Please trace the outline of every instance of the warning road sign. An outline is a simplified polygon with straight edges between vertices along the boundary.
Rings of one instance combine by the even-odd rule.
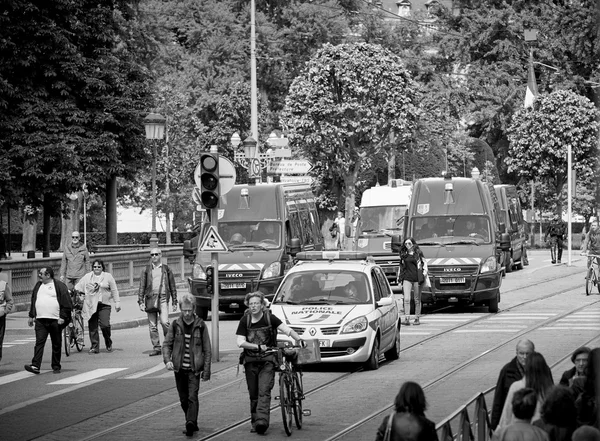
[[[210,226],[201,244],[200,249],[201,251],[216,252],[227,252],[229,251],[227,247],[222,239],[219,235],[214,226]]]

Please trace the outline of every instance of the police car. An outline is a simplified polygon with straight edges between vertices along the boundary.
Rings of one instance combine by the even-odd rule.
[[[318,339],[322,362],[354,362],[363,363],[367,369],[378,369],[380,355],[384,354],[387,360],[398,360],[400,352],[400,316],[391,288],[382,269],[364,253],[332,251],[313,251],[297,253],[297,264],[288,271],[274,298],[270,308],[273,313],[302,337],[308,339]],[[291,341],[286,335],[278,334],[278,341]]]

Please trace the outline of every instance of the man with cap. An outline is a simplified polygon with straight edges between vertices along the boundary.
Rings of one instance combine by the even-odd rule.
[[[566,224],[560,219],[559,215],[554,215],[553,221],[548,228],[543,241],[548,242],[548,238],[550,238],[551,261],[553,264],[557,263],[560,264],[562,256],[563,248],[563,242],[566,237]]]
[[[585,378],[585,370],[587,366],[588,362],[589,353],[591,352],[591,348],[583,346],[579,348],[574,351],[571,357],[571,361],[575,366],[568,370],[563,373],[561,378],[559,384],[566,387],[571,387],[576,379],[581,377]]]

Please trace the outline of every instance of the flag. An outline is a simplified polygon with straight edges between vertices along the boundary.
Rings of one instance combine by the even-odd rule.
[[[527,108],[533,106],[533,102],[534,102],[538,95],[538,90],[536,81],[532,55],[530,55],[529,65],[528,72],[528,80],[526,94],[524,103],[524,107]]]

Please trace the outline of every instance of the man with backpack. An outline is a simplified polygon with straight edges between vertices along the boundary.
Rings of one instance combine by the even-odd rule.
[[[244,350],[243,357],[240,362],[244,364],[245,375],[250,398],[251,410],[251,421],[252,425],[251,432],[260,434],[264,434],[269,426],[271,391],[274,385],[277,357],[276,353],[264,353],[270,348],[276,347],[278,331],[292,337],[299,344],[303,344],[300,336],[269,311],[266,306],[266,301],[262,292],[258,291],[246,294],[245,303],[248,308],[247,313],[241,318],[236,332],[237,338],[237,345]]]

